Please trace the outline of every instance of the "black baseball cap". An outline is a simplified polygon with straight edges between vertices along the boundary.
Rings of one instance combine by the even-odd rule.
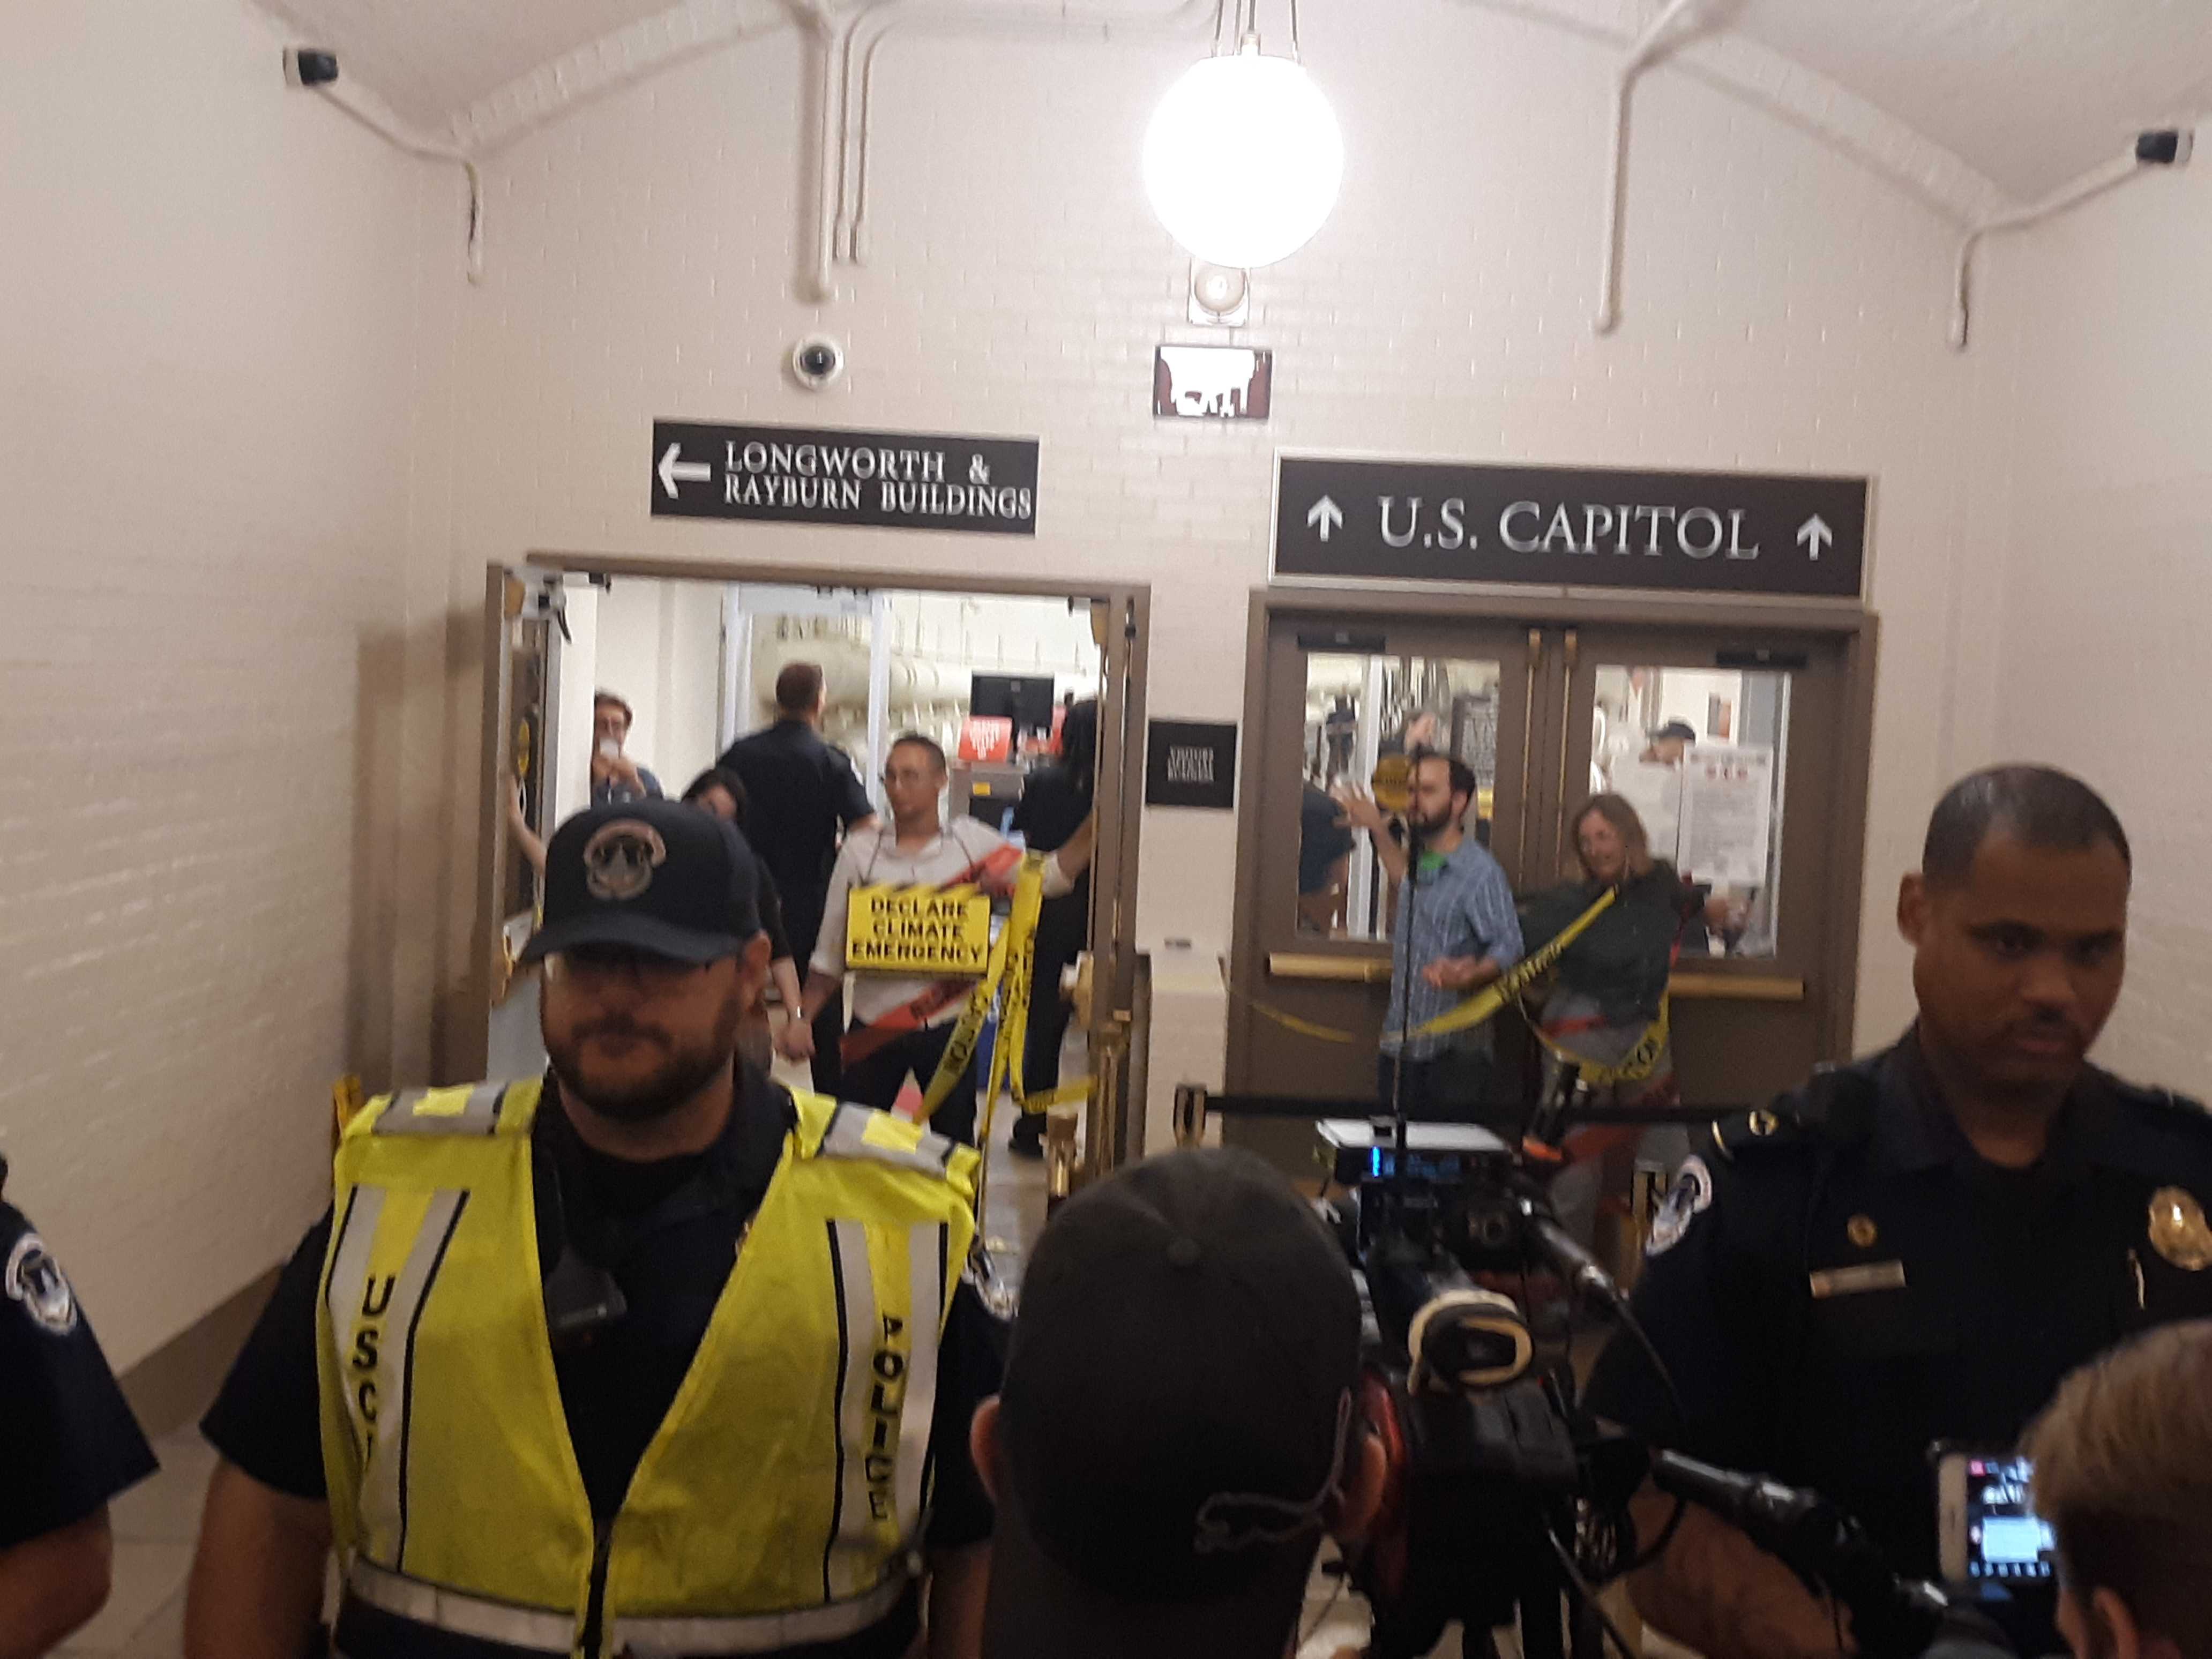
[[[1273,1167],[1247,1152],[1218,1149],[1177,1152],[1142,1162],[1071,1198],[1044,1229],[1025,1273],[1000,1396],[999,1501],[985,1647],[989,1659],[1196,1655],[1206,1659],[1280,1659],[1286,1632],[1269,1607],[1295,1615],[1350,1441],[1363,1321],[1355,1283],[1341,1248],[1310,1206]]]
[[[586,945],[622,945],[682,961],[701,963],[738,954],[759,931],[757,870],[750,851],[734,826],[708,811],[678,802],[651,799],[588,808],[560,824],[547,848],[541,925],[520,953],[524,963]]]

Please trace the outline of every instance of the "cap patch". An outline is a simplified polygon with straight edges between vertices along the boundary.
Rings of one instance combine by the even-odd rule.
[[[0,1284],[8,1297],[21,1304],[34,1323],[56,1336],[67,1336],[77,1327],[79,1315],[73,1291],[57,1260],[35,1232],[27,1232],[19,1237],[10,1251]]]
[[[587,890],[597,898],[616,902],[632,900],[642,896],[650,887],[655,868],[665,861],[668,851],[661,836],[653,826],[638,819],[623,818],[603,824],[587,841],[582,854]]]

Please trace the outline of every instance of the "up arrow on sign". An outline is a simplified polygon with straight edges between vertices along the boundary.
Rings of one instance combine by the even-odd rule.
[[[672,442],[663,453],[657,470],[659,479],[670,500],[678,498],[677,482],[708,482],[713,477],[710,464],[701,462],[684,462],[680,460],[680,443]]]
[[[1833,540],[1833,532],[1823,519],[1816,514],[1799,526],[1796,538],[1800,544],[1808,548],[1812,559],[1817,562],[1821,553]]]
[[[1328,541],[1333,529],[1342,525],[1343,514],[1331,497],[1325,495],[1310,508],[1305,520],[1310,527],[1318,526],[1320,540],[1325,543]]]

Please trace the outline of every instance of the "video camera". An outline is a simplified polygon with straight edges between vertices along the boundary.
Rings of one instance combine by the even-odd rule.
[[[1386,1450],[1390,1471],[1379,1522],[1346,1563],[1352,1581],[1374,1607],[1373,1659],[1415,1659],[1434,1649],[1451,1620],[1461,1622],[1471,1653],[1486,1651],[1491,1631],[1518,1620],[1525,1659],[1601,1659],[1608,1637],[1626,1659],[1633,1654],[1596,1601],[1601,1587],[1657,1558],[1690,1502],[1715,1511],[1850,1611],[1857,1650],[1868,1659],[1997,1658],[2010,1652],[1992,1627],[1931,1585],[1900,1579],[1852,1520],[1817,1495],[1655,1449],[1595,1420],[1581,1404],[1569,1358],[1579,1317],[1594,1312],[1639,1342],[1672,1395],[1672,1382],[1611,1277],[1558,1223],[1528,1158],[1478,1126],[1334,1119],[1322,1124],[1323,1160],[1345,1193],[1332,1216],[1364,1288],[1371,1318],[1363,1406]],[[1676,1501],[1665,1529],[1641,1553],[1629,1505],[1648,1477]],[[1564,1290],[1564,1322],[1540,1342],[1525,1310],[1531,1287],[1548,1276]]]

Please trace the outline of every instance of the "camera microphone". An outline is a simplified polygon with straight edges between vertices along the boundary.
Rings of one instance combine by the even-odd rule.
[[[1651,1457],[1651,1477],[1662,1492],[1692,1501],[1722,1517],[1755,1542],[1765,1544],[1804,1522],[1820,1501],[1806,1492],[1754,1476],[1734,1473],[1672,1452],[1658,1450]]]
[[[1627,1299],[1611,1274],[1550,1215],[1543,1205],[1524,1194],[1517,1200],[1526,1231],[1540,1247],[1571,1289],[1613,1312],[1626,1313]]]
[[[1650,1455],[1650,1475],[1659,1490],[1718,1514],[1761,1549],[1778,1557],[1809,1584],[1822,1586],[1850,1609],[1856,1644],[1862,1654],[1939,1656],[1941,1659],[2010,1659],[2001,1632],[1970,1608],[1954,1606],[1937,1586],[1898,1576],[1854,1521],[1815,1492],[1788,1486],[1759,1476],[1737,1474],[1661,1449]]]

